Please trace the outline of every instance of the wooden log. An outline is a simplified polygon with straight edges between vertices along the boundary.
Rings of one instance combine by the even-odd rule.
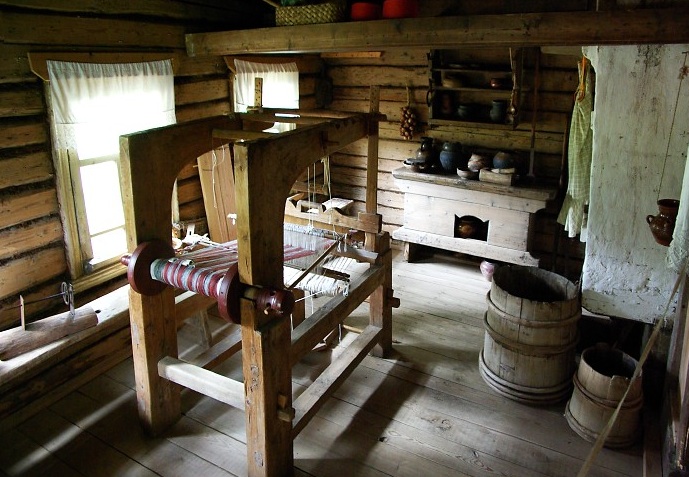
[[[49,139],[48,129],[43,119],[39,117],[33,117],[14,120],[8,120],[3,123],[3,128],[0,129],[0,149],[20,147],[33,145],[47,143]]]
[[[27,352],[38,348],[50,343],[98,324],[98,317],[92,306],[86,306],[76,309],[73,316],[66,312],[36,321],[27,325],[25,330],[19,327],[0,332],[0,360],[8,360]]]
[[[228,54],[282,52],[368,51],[379,47],[392,48],[464,48],[501,46],[600,45],[666,43],[683,43],[689,41],[689,31],[686,27],[686,9],[643,9],[609,12],[558,12],[402,19],[374,22],[349,22],[262,29],[227,31],[186,35],[187,52],[190,56]]]
[[[53,170],[50,155],[46,150],[32,153],[11,158],[0,162],[3,173],[0,177],[0,189],[11,187],[46,181],[53,178]]]
[[[181,84],[175,85],[175,101],[176,105],[192,104],[223,99],[227,101],[230,95],[229,88],[229,82],[227,78],[204,78],[198,81],[188,82]]]
[[[0,92],[0,117],[12,117],[38,115],[42,113],[44,109],[43,104],[42,93],[42,89],[32,84],[29,87],[25,84],[16,89],[13,88]]]
[[[178,123],[190,122],[190,121],[218,116],[225,116],[231,113],[230,105],[226,98],[222,100],[187,105],[176,107],[176,115]]]
[[[180,48],[184,43],[184,27],[180,25],[153,24],[149,22],[76,16],[54,16],[4,11],[0,13],[0,36],[6,43],[25,43],[59,45],[63,46],[86,45],[108,47],[117,44],[119,48],[132,47]]]
[[[24,227],[11,228],[0,231],[0,243],[4,244],[0,250],[0,260],[7,259],[22,254],[26,253],[34,249],[43,248],[49,244],[54,243],[62,239],[62,229],[59,217],[53,217],[33,222]]]
[[[4,264],[0,276],[0,300],[19,293],[23,290],[26,290],[59,276],[66,272],[67,268],[63,249],[57,245],[34,253],[25,255],[15,260],[11,260]]]

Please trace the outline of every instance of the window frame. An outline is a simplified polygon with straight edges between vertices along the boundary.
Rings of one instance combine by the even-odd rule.
[[[81,184],[79,168],[86,165],[70,154],[67,160],[60,160],[60,155],[55,146],[56,131],[52,120],[49,119],[52,158],[55,171],[55,185],[59,206],[59,213],[62,225],[66,259],[72,284],[77,292],[88,289],[124,275],[127,271],[119,262],[117,257],[102,261],[92,268],[82,259],[82,251],[91,250],[90,235],[86,221],[83,193],[78,194]],[[52,118],[52,107],[47,62],[49,60],[72,62],[104,64],[119,63],[134,63],[167,60],[172,62],[173,76],[176,76],[179,57],[173,53],[97,53],[75,52],[30,52],[28,55],[31,71],[43,80],[47,109],[47,118]],[[80,212],[83,218],[82,223],[86,224],[86,230],[78,225]],[[116,164],[119,170],[119,161],[115,160]]]

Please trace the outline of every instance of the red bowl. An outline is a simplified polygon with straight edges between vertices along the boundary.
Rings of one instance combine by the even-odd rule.
[[[352,21],[358,21],[375,20],[381,18],[381,11],[382,9],[380,5],[374,3],[362,2],[357,2],[352,4],[350,17]]]
[[[383,18],[389,19],[396,18],[402,18],[417,17],[419,14],[418,0],[385,0],[383,4],[382,14]]]

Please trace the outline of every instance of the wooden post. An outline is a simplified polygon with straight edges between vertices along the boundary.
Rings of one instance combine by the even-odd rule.
[[[120,174],[127,233],[128,249],[133,250],[142,242],[156,239],[171,242],[171,197],[176,178],[185,165],[207,151],[212,142],[212,130],[220,128],[230,129],[233,124],[240,126],[238,122],[226,117],[214,117],[127,135],[120,137]],[[177,343],[174,290],[170,286],[155,296],[143,296],[133,290],[129,291],[132,347],[136,385],[138,411],[142,425],[149,434],[158,435],[180,418],[180,387],[158,376],[158,362],[166,356],[177,357]],[[155,178],[156,186],[151,186],[151,178]]]
[[[292,419],[284,419],[292,407],[291,363],[289,359],[291,342],[291,328],[289,318],[270,319],[250,301],[241,299],[242,354],[243,372],[245,381],[246,407],[245,415],[247,442],[248,474],[253,477],[293,476]],[[284,203],[289,191],[283,183],[275,181],[274,158],[260,146],[236,145],[235,150],[235,172],[238,244],[240,281],[249,285],[283,287],[283,228]]]
[[[369,120],[368,129],[367,175],[366,186],[366,212],[369,214],[377,214],[378,163],[379,145],[379,125],[377,120]],[[379,112],[379,108],[380,86],[371,86],[370,90],[369,105],[369,112],[374,114]],[[372,250],[376,249],[376,234],[366,233],[365,246],[367,250]]]
[[[131,289],[129,292],[132,347],[137,396],[137,407],[141,423],[147,433],[154,436],[160,434],[180,418],[180,389],[177,385],[158,376],[158,362],[165,356],[177,357],[177,334],[174,304],[174,291],[170,286],[158,295],[152,296],[141,295]]]
[[[388,295],[393,293],[392,284],[392,252],[390,248],[390,235],[386,232],[379,235],[378,244],[380,256],[379,259],[385,267],[385,277],[382,284],[371,294],[369,301],[369,318],[370,324],[382,328],[382,331],[379,343],[375,346],[371,353],[375,356],[380,357],[386,357],[392,350],[392,317],[391,296]]]
[[[292,407],[291,368],[288,357],[291,340],[291,327],[288,319],[277,319],[262,326],[256,326],[263,319],[261,310],[256,310],[253,303],[242,299],[241,311],[242,315],[242,357],[245,392],[245,414],[247,445],[247,459],[248,475],[252,477],[293,476],[293,460],[292,425],[291,419],[284,420],[280,417],[289,414]]]

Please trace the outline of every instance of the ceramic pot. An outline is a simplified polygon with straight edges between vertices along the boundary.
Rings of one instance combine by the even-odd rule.
[[[490,165],[490,160],[485,156],[475,153],[469,158],[467,166],[468,170],[475,172],[479,172],[482,169],[488,168]]]
[[[492,278],[496,267],[495,263],[485,260],[483,260],[480,264],[479,268],[483,276],[487,281],[492,282]]]
[[[464,120],[470,120],[474,118],[476,111],[476,107],[472,104],[462,104],[458,106],[457,113],[458,118]]]
[[[506,169],[511,168],[515,166],[515,162],[512,154],[505,152],[499,151],[501,152],[496,153],[494,157],[492,162],[493,168],[498,169]]]
[[[439,155],[440,164],[444,171],[455,173],[457,169],[461,166],[462,152],[462,147],[461,143],[455,142],[444,142]]]
[[[383,4],[382,13],[383,18],[389,19],[396,18],[404,18],[417,17],[419,13],[419,6],[417,0],[385,0]]]
[[[457,233],[458,237],[463,238],[473,238],[478,234],[480,225],[476,219],[468,218],[461,218],[457,227]]]
[[[434,139],[431,137],[422,137],[421,140],[420,147],[416,150],[415,155],[416,162],[428,164],[433,164],[435,160]]]
[[[351,4],[351,13],[350,17],[352,21],[363,21],[380,19],[382,14],[382,9],[381,5],[375,3],[365,2],[356,2]]]
[[[661,245],[668,246],[672,240],[672,235],[674,230],[676,218],[679,206],[679,200],[671,199],[661,199],[657,201],[659,214],[655,216],[651,215],[646,216],[646,220],[650,228],[656,242]]]
[[[504,123],[506,118],[508,101],[504,100],[492,100],[492,106],[490,112],[490,118],[492,122],[499,123]]]

